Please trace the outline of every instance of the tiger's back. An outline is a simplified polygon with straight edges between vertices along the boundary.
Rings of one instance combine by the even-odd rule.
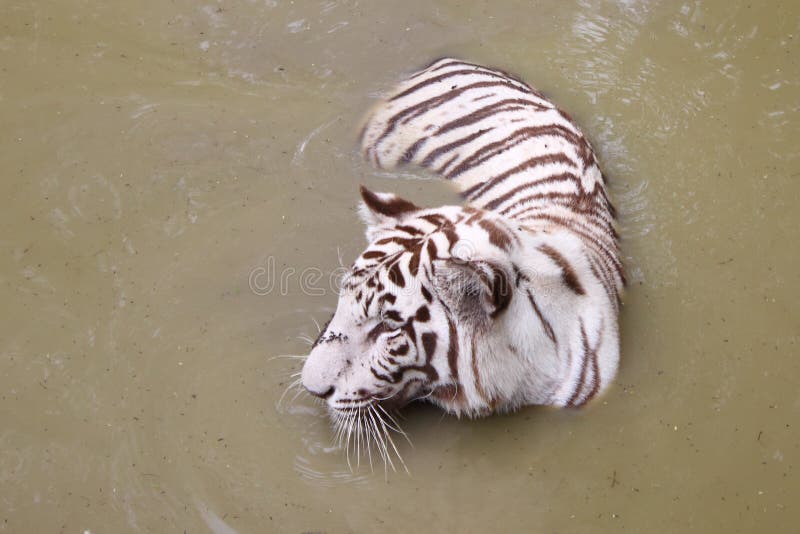
[[[360,138],[365,157],[378,167],[388,169],[407,164],[419,165],[454,183],[470,205],[499,213],[535,231],[559,226],[577,234],[586,244],[592,264],[614,304],[618,306],[624,279],[615,226],[615,211],[606,192],[604,178],[591,145],[570,117],[532,87],[507,73],[450,58],[442,58],[409,77],[376,106],[363,127]]]

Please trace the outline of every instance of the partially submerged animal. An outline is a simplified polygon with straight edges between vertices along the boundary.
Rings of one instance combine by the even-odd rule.
[[[593,149],[570,117],[530,86],[502,71],[445,58],[408,77],[372,111],[363,128],[361,142],[365,157],[381,169],[416,163],[455,183],[466,205],[423,208],[394,195],[361,189],[363,200],[360,208],[369,244],[344,280],[335,314],[319,335],[302,369],[302,385],[312,394],[325,400],[335,421],[385,433],[375,416],[422,397],[451,413],[481,416],[526,405],[581,406],[602,392],[614,378],[619,360],[618,314],[624,279],[612,206]]]

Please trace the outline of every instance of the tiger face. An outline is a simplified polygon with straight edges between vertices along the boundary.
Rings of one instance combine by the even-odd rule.
[[[459,354],[465,339],[490,333],[496,320],[508,307],[512,294],[509,282],[512,273],[498,242],[509,248],[512,244],[512,232],[504,230],[498,222],[491,222],[491,215],[474,209],[452,206],[433,209],[422,209],[391,194],[376,194],[362,188],[362,216],[366,222],[369,245],[356,261],[344,280],[336,311],[315,342],[302,370],[302,384],[309,393],[325,400],[334,417],[370,406],[399,407],[423,396],[455,413],[476,411],[459,381]],[[477,257],[478,250],[499,252]]]

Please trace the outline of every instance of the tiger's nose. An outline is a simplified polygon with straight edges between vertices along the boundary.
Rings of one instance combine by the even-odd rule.
[[[305,361],[301,374],[301,384],[312,395],[324,399],[330,398],[335,392],[338,381],[341,374],[341,365],[345,359],[339,343],[330,344],[326,343],[314,348]]]
[[[319,398],[326,399],[332,395],[335,391],[335,387],[331,386],[326,390],[322,392],[315,391],[312,389],[306,386],[306,390],[312,395]]]

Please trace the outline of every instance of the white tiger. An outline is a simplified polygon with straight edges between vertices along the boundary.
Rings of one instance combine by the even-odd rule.
[[[346,277],[334,316],[320,333],[302,369],[302,385],[312,394],[325,400],[341,434],[355,432],[376,436],[387,433],[388,410],[422,397],[451,413],[481,416],[526,405],[581,406],[602,392],[614,378],[619,360],[618,308],[624,280],[612,207],[592,148],[570,117],[525,83],[501,71],[445,57],[407,78],[370,113],[360,137],[365,157],[382,169],[416,163],[455,183],[467,204],[423,209],[392,194],[370,192],[363,187],[361,211],[369,244]]]

